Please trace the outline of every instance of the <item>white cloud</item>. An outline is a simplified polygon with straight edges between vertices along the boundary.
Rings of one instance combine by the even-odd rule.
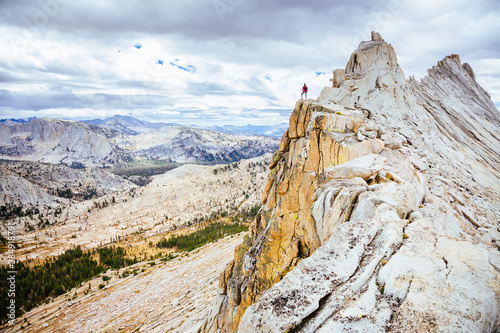
[[[48,0],[39,2],[3,2],[0,8],[0,48],[9,51],[0,53],[0,117],[42,116],[88,118],[127,114],[150,120],[213,124],[240,123],[265,124],[287,121],[290,110],[300,96],[301,86],[305,81],[310,88],[309,97],[316,97],[324,86],[330,85],[329,79],[334,68],[344,67],[350,54],[361,40],[369,39],[370,30],[378,30],[395,48],[401,65],[406,75],[424,76],[427,69],[448,54],[457,53],[475,69],[480,83],[490,92],[495,102],[500,104],[499,69],[500,47],[497,35],[500,30],[500,9],[497,1],[412,1],[404,0],[378,1],[356,0],[344,5],[318,0],[308,1],[270,1],[259,0],[238,2],[220,18],[211,0],[151,1],[146,4],[137,0],[124,2],[105,0],[80,2],[65,0]]]

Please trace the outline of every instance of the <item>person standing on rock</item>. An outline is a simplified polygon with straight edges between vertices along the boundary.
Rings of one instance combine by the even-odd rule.
[[[305,95],[306,100],[307,98],[308,88],[305,82],[302,89],[302,91],[301,98],[303,98],[304,93]]]

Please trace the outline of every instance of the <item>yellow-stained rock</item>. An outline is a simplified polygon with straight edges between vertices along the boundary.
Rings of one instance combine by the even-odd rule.
[[[295,139],[299,137],[297,133],[297,125],[300,111],[304,102],[303,100],[299,100],[296,104],[295,108],[290,116],[289,125],[289,132],[288,134],[290,139]]]
[[[276,187],[274,186],[272,186],[268,195],[266,205],[267,209],[273,209],[273,208],[276,204],[277,200],[276,199]]]
[[[299,193],[300,187],[302,183],[302,173],[298,171],[295,166],[291,171],[291,173],[286,174],[285,177],[289,178],[289,183],[287,192],[283,195],[277,197],[276,216],[282,216],[291,213],[298,212],[300,208],[299,203]]]
[[[219,281],[219,286],[222,291],[223,294],[227,293],[227,283],[228,279],[232,276],[232,272],[234,267],[234,260],[232,260],[226,267],[226,269],[221,274]]]
[[[306,132],[308,119],[310,118],[310,111],[309,109],[310,103],[306,102],[303,102],[299,112],[297,123],[297,137],[302,137],[304,136]]]
[[[295,229],[297,225],[298,214],[294,213],[293,213],[283,216],[281,223],[282,227],[281,232],[281,237],[282,237],[280,246],[281,248],[282,253],[283,252],[287,249],[295,235]]]
[[[302,175],[302,184],[299,189],[299,208],[301,211],[305,211],[309,210],[313,202],[313,196],[316,189],[317,188],[318,178],[316,173],[308,173],[304,172]]]
[[[301,139],[294,139],[290,142],[289,149],[286,162],[287,167],[289,167],[293,164],[296,159],[297,155],[300,150],[300,147],[303,140]]]
[[[308,108],[306,114],[304,122],[304,135],[306,135],[308,130],[308,128],[310,121],[312,112],[311,105],[312,104],[308,104]]]
[[[320,114],[316,116],[314,120],[313,128],[323,130],[326,126],[326,122],[327,118],[326,115],[322,114]]]
[[[320,131],[317,129],[313,129],[310,133],[309,146],[307,160],[304,167],[304,172],[319,172],[320,158],[319,139]]]
[[[343,141],[339,142],[337,134],[331,132],[323,131],[320,133],[319,148],[322,154],[322,163],[320,171],[321,172],[331,167],[339,165],[358,157],[373,153],[378,154],[384,149],[384,143],[379,139],[370,139],[362,141],[358,141],[354,136],[345,137]]]
[[[321,162],[321,167],[320,172],[324,172],[324,170],[332,166],[338,165],[337,164],[338,151],[340,146],[337,142],[332,136],[332,135],[325,131],[321,131],[319,137],[318,148],[322,155]]]
[[[278,182],[279,182],[277,186],[277,194],[281,196],[285,194],[288,190],[290,182],[290,178],[288,177],[281,177],[284,179],[279,179]]]
[[[234,332],[247,308],[259,299],[263,293],[280,280],[304,258],[308,257],[320,247],[325,237],[329,238],[333,232],[334,226],[347,220],[350,216],[353,203],[356,199],[357,192],[341,193],[335,198],[327,226],[317,226],[311,212],[315,201],[314,195],[320,183],[319,179],[324,170],[363,155],[382,152],[385,143],[377,139],[358,140],[356,133],[365,120],[354,110],[346,111],[346,115],[340,115],[310,101],[300,100],[296,105],[290,117],[289,127],[283,136],[278,150],[273,156],[262,197],[263,206],[250,229],[251,235],[235,252],[235,259],[221,276],[221,290],[228,293],[218,316],[223,319],[223,323],[218,326],[222,332]]]
[[[264,211],[263,213],[259,213],[256,217],[255,224],[252,224],[249,230],[253,233],[251,234],[255,236],[257,235],[263,230],[266,228],[268,221],[267,216]]]
[[[287,247],[282,257],[281,257],[277,268],[279,273],[276,277],[280,279],[289,271],[289,268],[292,264],[293,260],[298,257],[299,253],[299,238],[295,238]]]
[[[283,152],[279,151],[276,151],[273,155],[270,162],[269,167],[271,170],[277,165],[283,156]]]
[[[280,171],[280,167],[276,167],[268,173],[266,180],[265,186],[262,195],[262,204],[265,205],[268,199],[269,193],[274,182],[274,181],[276,174]]]
[[[301,233],[303,236],[303,242],[302,244],[303,248],[299,251],[307,256],[311,255],[321,244],[319,237],[318,238],[315,222],[309,210],[301,210],[298,215],[298,225],[296,229],[296,234],[300,235]]]
[[[287,151],[291,140],[288,134],[289,133],[289,129],[287,129],[283,135],[281,140],[280,143],[278,151],[281,152]]]
[[[315,119],[314,127],[322,130],[335,132],[340,133],[350,133],[354,132],[357,133],[358,129],[364,121],[362,119],[334,114],[325,115],[319,114]]]

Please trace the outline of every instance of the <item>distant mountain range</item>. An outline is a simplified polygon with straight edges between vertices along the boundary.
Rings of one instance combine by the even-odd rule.
[[[279,144],[279,137],[284,131],[283,126],[236,126],[192,127],[169,123],[151,123],[127,116],[117,115],[109,118],[79,121],[42,118],[17,119],[0,120],[0,158],[7,159],[36,161],[54,163],[62,163],[70,165],[74,162],[82,163],[87,166],[108,166],[137,159],[160,159],[181,162],[229,163],[275,151]]]
[[[115,115],[115,116],[102,119],[82,120],[81,122],[88,124],[107,128],[117,130],[122,134],[127,135],[137,135],[149,132],[163,127],[180,126],[185,126],[177,123],[153,122],[142,121],[136,118],[124,115]],[[281,137],[284,132],[288,127],[288,123],[285,122],[277,125],[256,126],[248,124],[239,126],[235,125],[211,126],[204,126],[192,125],[187,127],[191,127],[238,135],[259,135],[275,137]],[[8,123],[27,123],[34,119],[39,119],[36,117],[29,117],[31,118],[15,119],[0,119],[0,124]]]
[[[157,123],[144,121],[129,116],[119,115],[115,115],[115,116],[103,119],[83,120],[82,122],[89,124],[118,130],[126,135],[137,135],[145,133],[165,127],[170,127],[175,126],[179,127],[184,125],[173,123],[167,123],[161,122]],[[259,135],[275,137],[281,137],[283,133],[288,127],[288,123],[284,123],[277,125],[259,126],[249,125],[251,124],[240,126],[233,125],[213,126],[202,126],[192,125],[187,127],[191,127],[238,135]]]
[[[279,142],[279,138],[259,135],[241,135],[225,133],[219,131],[183,126],[167,126],[150,132],[139,135],[125,137],[116,139],[115,143],[124,149],[131,151],[140,156],[150,158],[180,162],[188,162],[203,161],[213,163],[228,163],[263,155],[274,151],[278,148]]]
[[[225,133],[243,135],[250,134],[257,135],[261,135],[275,137],[281,137],[285,131],[288,127],[288,123],[282,123],[278,125],[264,126],[245,125],[241,126],[229,125],[204,127],[204,129]]]
[[[39,119],[36,117],[28,117],[30,118],[16,119],[0,119],[0,124],[7,123],[25,123],[29,122],[34,119]]]
[[[103,119],[83,120],[82,122],[93,125],[119,130],[122,134],[127,135],[137,135],[168,126],[180,126],[179,124],[171,123],[153,123],[144,121],[128,116],[118,115],[117,115]]]

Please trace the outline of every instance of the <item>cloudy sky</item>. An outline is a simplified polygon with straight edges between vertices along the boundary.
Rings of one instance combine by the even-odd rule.
[[[427,70],[448,54],[456,53],[475,70],[479,83],[489,91],[496,105],[500,107],[500,0],[411,0],[374,1],[367,0],[336,1],[332,0],[141,0],[0,0],[0,118],[57,117],[77,120],[109,117],[118,114],[129,115],[143,120],[205,125],[220,124],[277,124],[287,120],[295,101],[299,98],[302,84],[306,81],[310,88],[309,97],[316,98],[336,68],[343,68],[360,41],[369,39],[371,30],[379,31],[384,38],[394,46],[405,75],[422,78]]]

